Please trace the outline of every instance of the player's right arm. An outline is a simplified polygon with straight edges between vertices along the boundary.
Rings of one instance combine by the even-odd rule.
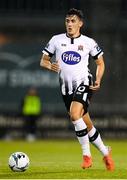
[[[56,49],[56,38],[54,35],[50,40],[46,46],[43,50],[42,53],[43,53],[41,58],[40,65],[42,67],[55,72],[59,72],[59,66],[57,61],[53,62],[52,63],[52,58],[55,53]]]
[[[47,69],[55,72],[59,72],[60,68],[59,70],[59,65],[57,61],[52,63],[51,61],[51,57],[45,54],[43,54],[40,62],[40,66]]]

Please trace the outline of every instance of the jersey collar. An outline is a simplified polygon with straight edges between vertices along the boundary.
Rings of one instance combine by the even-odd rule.
[[[78,36],[73,38],[73,37],[68,36],[67,32],[66,35],[66,36],[71,39],[75,39],[80,37],[81,35],[81,34]]]
[[[70,38],[71,42],[71,44],[74,44],[74,39],[76,39],[80,37],[81,35],[81,34],[78,36],[73,38],[73,37],[69,37],[67,33],[66,32],[66,36],[69,38]]]

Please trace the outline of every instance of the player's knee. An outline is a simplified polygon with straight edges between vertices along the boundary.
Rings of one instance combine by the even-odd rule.
[[[80,117],[81,119],[81,114],[77,111],[72,109],[70,112],[70,117],[72,121],[75,121],[79,119]]]

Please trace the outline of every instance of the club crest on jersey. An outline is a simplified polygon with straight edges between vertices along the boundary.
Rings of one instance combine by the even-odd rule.
[[[78,50],[83,51],[83,45],[79,45],[78,48]]]
[[[78,64],[81,60],[81,55],[78,53],[74,51],[67,51],[63,53],[61,57],[64,63],[71,65],[73,65]]]

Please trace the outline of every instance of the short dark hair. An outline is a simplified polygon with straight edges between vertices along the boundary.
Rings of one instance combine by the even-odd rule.
[[[84,20],[84,16],[82,11],[74,8],[73,8],[69,10],[66,15],[67,16],[75,15],[78,16],[79,19],[83,21]]]

